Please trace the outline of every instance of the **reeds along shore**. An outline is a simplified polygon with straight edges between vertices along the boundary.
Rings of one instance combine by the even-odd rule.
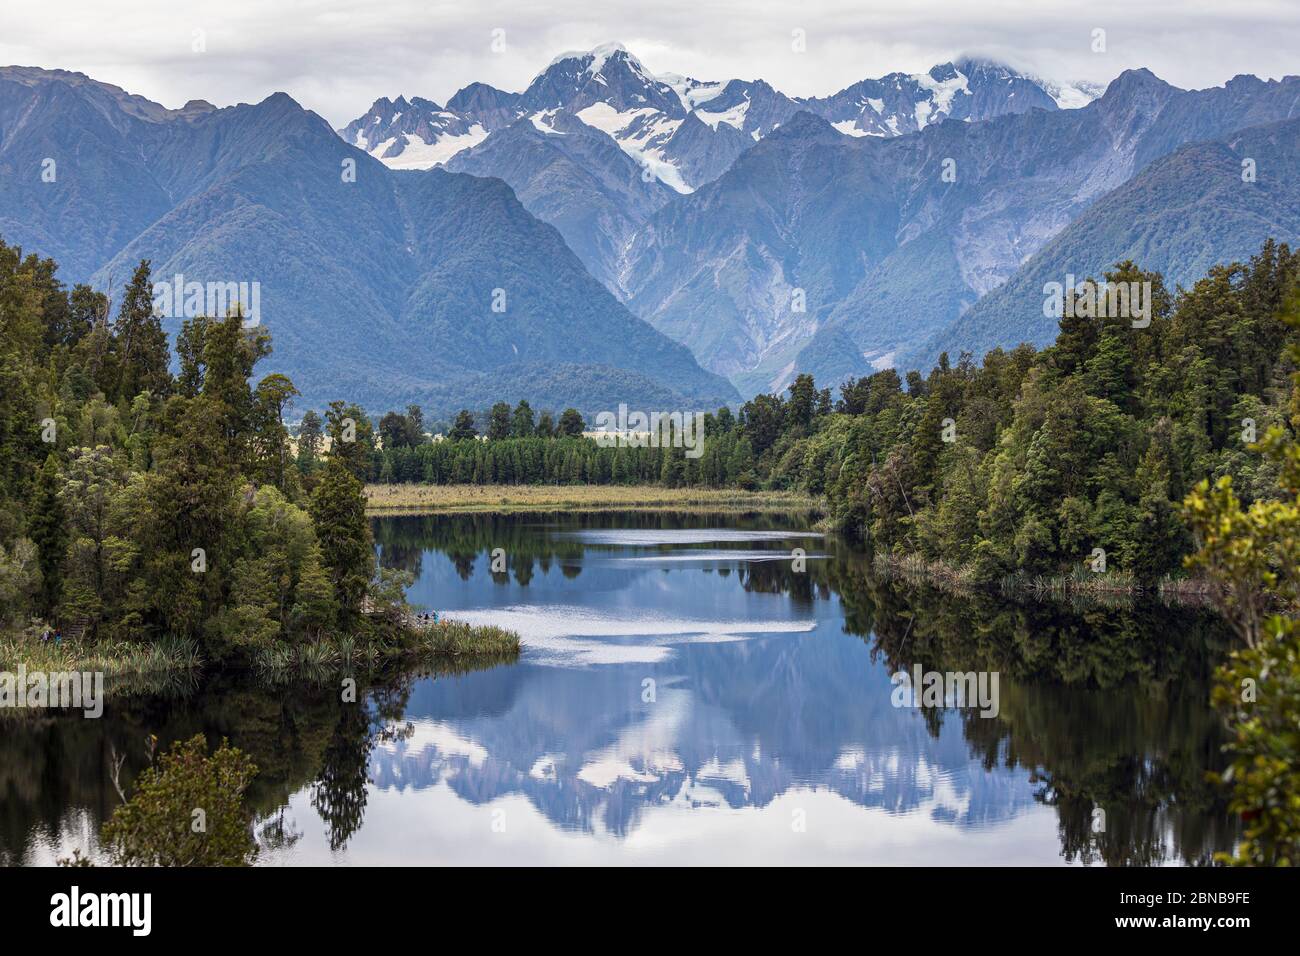
[[[321,678],[341,673],[381,671],[393,667],[427,668],[437,671],[463,671],[517,660],[521,646],[519,634],[494,626],[476,626],[453,620],[426,623],[413,616],[393,624],[382,638],[323,635],[310,640],[258,649],[234,670],[247,671],[256,679],[273,681]],[[159,694],[191,687],[198,682],[208,664],[198,645],[191,641],[126,642],[44,641],[33,634],[0,638],[0,672],[62,674],[78,672],[102,674],[107,698]],[[230,671],[229,661],[220,670]]]

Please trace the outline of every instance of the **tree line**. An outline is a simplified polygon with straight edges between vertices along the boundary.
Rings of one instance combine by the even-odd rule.
[[[783,394],[759,394],[734,413],[727,407],[706,415],[704,448],[699,458],[673,447],[604,447],[578,430],[574,410],[569,431],[537,431],[526,402],[496,405],[482,441],[471,413],[463,410],[444,441],[410,440],[411,414],[388,413],[380,422],[382,442],[369,445],[367,478],[378,482],[628,484],[792,490],[825,497],[834,526],[849,538],[958,567],[986,583],[1010,574],[1053,575],[1101,565],[1148,582],[1179,570],[1194,541],[1180,514],[1183,500],[1201,479],[1233,475],[1244,501],[1277,495],[1277,465],[1251,447],[1273,425],[1293,432],[1287,411],[1293,362],[1285,349],[1297,336],[1280,318],[1282,302],[1297,273],[1298,256],[1270,241],[1247,263],[1217,267],[1190,289],[1171,292],[1156,275],[1125,261],[1104,277],[1111,282],[1151,282],[1151,325],[1139,328],[1124,318],[1088,318],[1068,309],[1053,346],[992,350],[978,365],[972,355],[942,356],[928,375],[889,369],[842,383],[837,396],[800,374]]]

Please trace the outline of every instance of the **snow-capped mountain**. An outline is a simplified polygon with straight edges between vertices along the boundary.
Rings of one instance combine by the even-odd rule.
[[[1034,108],[1049,110],[1061,109],[1060,102],[1046,91],[1042,83],[1001,65],[985,61],[965,60],[934,66],[928,73],[911,75],[896,73],[877,79],[866,79],[828,98],[813,98],[804,104],[808,110],[822,116],[840,132],[855,136],[894,136],[915,132],[944,119],[978,121],[1010,113],[1022,113]]]
[[[340,133],[348,143],[364,150],[394,169],[424,169],[443,164],[457,153],[484,141],[489,131],[470,114],[450,111],[427,99],[415,96],[409,102],[400,95],[394,102],[384,97],[376,101],[366,115],[354,121]]]
[[[936,66],[925,74],[894,73],[878,79],[865,79],[827,98],[791,98],[762,80],[707,81],[673,74],[654,75],[622,45],[610,43],[586,52],[562,53],[520,93],[508,93],[477,82],[459,92],[443,107],[420,97],[377,100],[367,113],[340,132],[344,139],[397,169],[439,166],[526,115],[538,124],[560,112],[573,115],[590,127],[610,136],[645,172],[680,193],[688,193],[721,175],[745,149],[769,134],[801,109],[820,115],[844,135],[889,137],[914,132],[946,119],[974,121],[1036,108],[1050,110],[1083,106],[1100,94],[1102,88],[1089,84],[1063,84],[1046,81],[991,61],[968,58]]]

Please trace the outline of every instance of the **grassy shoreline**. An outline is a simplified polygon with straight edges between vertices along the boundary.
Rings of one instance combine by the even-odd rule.
[[[433,485],[411,484],[385,485],[366,485],[367,514],[415,514],[488,511],[511,512],[542,510],[591,511],[635,510],[692,511],[778,511],[817,510],[824,504],[818,499],[794,492],[759,492],[730,489],[671,488],[649,485]]]
[[[493,626],[474,626],[454,620],[447,620],[408,630],[405,639],[395,643],[351,637],[322,636],[314,640],[276,646],[255,652],[251,659],[232,668],[217,662],[210,669],[215,673],[248,673],[272,682],[299,677],[321,677],[340,673],[375,672],[394,667],[430,668],[435,671],[457,672],[517,661],[521,647],[518,633]],[[42,642],[31,633],[22,635],[0,635],[0,673],[57,674],[77,672],[103,674],[105,699],[143,694],[155,694],[195,686],[209,665],[196,643],[189,641],[162,641],[154,643],[68,641],[58,644]],[[22,709],[0,708],[0,715],[38,713]]]

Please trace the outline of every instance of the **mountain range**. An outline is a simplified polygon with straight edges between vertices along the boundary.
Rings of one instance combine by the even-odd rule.
[[[687,350],[636,318],[587,272],[556,230],[530,214],[504,182],[442,171],[395,171],[341,140],[324,120],[280,92],[257,104],[218,109],[201,102],[173,111],[77,74],[20,68],[0,68],[0,234],[8,242],[59,261],[63,280],[119,289],[139,259],[151,259],[155,280],[259,283],[262,320],[272,333],[275,351],[265,370],[286,372],[302,390],[304,406],[344,397],[377,408],[420,402],[438,414],[526,397],[544,407],[614,408],[623,400],[637,407],[715,407],[738,396],[726,381],[701,369]]]
[[[472,83],[441,106],[420,96],[379,99],[365,115],[339,131],[283,93],[221,110],[199,99],[173,110],[80,74],[23,67],[0,68],[0,237],[60,262],[64,279],[118,289],[141,257],[153,260],[155,277],[258,282],[276,350],[267,367],[294,377],[309,405],[345,396],[377,409],[419,401],[437,414],[521,397],[546,407],[707,407],[786,385],[802,370],[829,386],[887,365],[925,369],[940,354],[1051,341],[1056,322],[1043,314],[1044,283],[1100,274],[1121,258],[1164,272],[1170,285],[1194,281],[1213,263],[1247,257],[1266,239],[1300,241],[1300,77],[1266,81],[1245,75],[1204,91],[1179,90],[1145,70],[1127,70],[1106,87],[1059,85],[984,59],[963,57],[919,75],[895,73],[819,98],[788,97],[762,80],[705,81],[650,72],[627,50],[614,44],[559,57],[520,93]]]
[[[654,75],[620,44],[605,44],[591,51],[560,55],[519,94],[475,83],[454,95],[444,107],[419,97],[377,100],[366,114],[339,131],[340,136],[394,168],[445,168],[506,180],[531,212],[556,226],[593,275],[620,297],[627,296],[620,280],[626,266],[622,259],[634,231],[677,194],[686,195],[724,174],[744,152],[803,110],[822,117],[847,137],[890,137],[908,134],[949,119],[977,121],[1009,113],[1080,106],[1101,92],[1092,84],[1055,85],[992,62],[966,57],[915,75],[899,73],[861,81],[833,95],[819,98],[791,98],[762,80],[703,81],[675,74]]]
[[[703,367],[726,376],[745,394],[784,388],[799,370],[831,383],[894,363],[926,368],[940,353],[1052,340],[1055,324],[1042,321],[1042,285],[1007,282],[1032,260],[1046,276],[1098,274],[1119,259],[1143,253],[1149,266],[1172,267],[1171,281],[1190,282],[1210,262],[1238,257],[1269,237],[1294,240],[1293,216],[1260,217],[1238,207],[1252,198],[1203,182],[1207,216],[1235,226],[1185,234],[1172,209],[1148,209],[1155,235],[1146,243],[1119,242],[1113,229],[1094,230],[1063,259],[1033,258],[1097,202],[1176,149],[1297,116],[1300,81],[1237,77],[1221,88],[1180,91],[1145,70],[1128,70],[1104,89],[1087,83],[1057,84],[985,59],[965,57],[918,75],[893,73],[820,98],[789,98],[761,80],[714,82],[651,73],[625,48],[614,44],[559,57],[519,94],[479,85],[457,93],[437,115],[482,128],[476,141],[441,139],[425,115],[380,99],[367,115],[339,132],[350,141],[379,144],[371,152],[395,166],[437,149],[447,169],[504,179],[535,215],[556,226],[589,271],[637,315],[690,348]],[[1175,263],[1151,250],[1163,246],[1189,251]],[[1285,184],[1271,177],[1258,196]]]
[[[688,193],[724,173],[744,150],[802,110],[821,116],[846,135],[890,137],[914,132],[947,119],[977,121],[1005,114],[1083,106],[1102,92],[1094,83],[1053,84],[998,63],[969,57],[936,66],[923,74],[894,73],[875,79],[865,79],[828,97],[789,97],[762,80],[703,81],[675,74],[655,75],[622,45],[609,42],[590,51],[561,54],[519,94],[476,83],[456,93],[445,107],[422,97],[379,98],[367,113],[339,131],[343,138],[394,168],[430,168],[452,162],[500,131],[524,120],[543,132],[565,135],[555,127],[556,115],[568,115],[610,136],[646,173],[680,193]]]
[[[781,388],[797,369],[824,376],[815,358],[833,352],[815,338],[827,334],[852,342],[861,361],[928,369],[942,347],[954,352],[1053,339],[1054,323],[1013,326],[991,317],[981,338],[963,337],[961,319],[984,296],[1001,287],[1052,239],[1068,233],[1094,203],[1143,174],[1151,163],[1182,145],[1233,136],[1241,129],[1300,116],[1300,77],[1272,83],[1242,76],[1219,88],[1195,92],[1176,89],[1143,69],[1122,73],[1099,99],[1080,109],[1011,114],[976,123],[946,123],[891,139],[843,137],[819,117],[803,112],[747,152],[718,180],[660,210],[640,228],[627,249],[622,292],[632,310],[691,348],[706,367],[730,376],[744,392]],[[1226,184],[1200,179],[1183,182],[1180,202],[1195,199],[1206,214],[1239,227],[1182,236],[1182,247],[1198,246],[1179,267],[1230,259],[1270,237],[1293,242],[1300,233],[1236,211],[1259,198],[1242,184],[1240,165]],[[1133,250],[1107,230],[1047,270],[1057,278],[1092,275]],[[1185,232],[1185,221],[1150,208],[1164,243]],[[1042,281],[1019,300],[1022,315],[1042,311]],[[1279,165],[1265,163],[1272,183]],[[799,289],[805,312],[795,310]]]

